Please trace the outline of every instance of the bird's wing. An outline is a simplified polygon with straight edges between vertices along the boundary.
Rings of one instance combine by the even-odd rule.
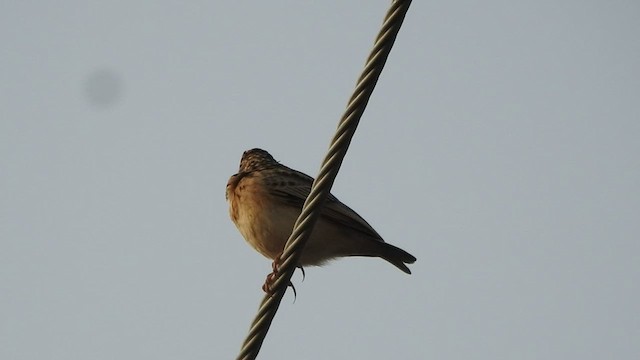
[[[341,202],[333,195],[329,194],[323,208],[321,215],[325,220],[347,227],[362,234],[380,241],[383,241],[382,237],[359,215],[353,210]],[[290,177],[286,184],[280,184],[273,186],[270,192],[273,196],[277,197],[291,206],[301,209],[307,196],[309,195],[313,178],[303,173],[292,170],[296,173],[296,177]]]

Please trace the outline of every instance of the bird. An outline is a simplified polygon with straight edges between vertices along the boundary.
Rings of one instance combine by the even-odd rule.
[[[229,205],[229,212],[231,219],[243,237],[257,252],[274,261],[274,275],[277,270],[277,262],[292,231],[295,222],[311,189],[313,178],[278,162],[265,150],[254,148],[243,153],[237,173],[231,176],[226,185],[226,199]],[[407,274],[412,274],[407,265],[415,262],[416,258],[408,252],[386,242],[363,218],[333,195],[329,194],[323,206],[319,217],[303,250],[299,259],[298,267],[313,266],[320,266],[333,259],[355,256],[382,258]]]

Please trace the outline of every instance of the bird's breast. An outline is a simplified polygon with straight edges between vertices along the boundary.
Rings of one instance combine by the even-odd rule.
[[[281,253],[297,216],[296,210],[280,203],[269,194],[268,189],[262,181],[254,177],[244,177],[227,189],[228,196],[230,217],[247,242],[259,252],[265,256],[273,259]]]

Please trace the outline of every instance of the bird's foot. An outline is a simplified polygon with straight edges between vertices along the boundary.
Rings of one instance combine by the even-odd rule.
[[[273,296],[274,292],[273,291],[272,286],[275,281],[277,275],[276,272],[273,272],[268,275],[262,287],[263,291],[270,296]],[[291,281],[289,281],[288,286],[292,288],[294,295],[294,302],[297,297],[297,293],[296,289]]]
[[[263,291],[270,296],[274,295],[272,287],[274,283],[278,273],[281,260],[279,256],[272,262],[272,272],[266,278],[265,282],[262,287]],[[292,282],[289,280],[288,286],[292,288],[294,295],[294,303],[297,296],[297,292]],[[303,274],[303,281],[304,279],[304,270],[301,266],[297,266],[302,270]]]

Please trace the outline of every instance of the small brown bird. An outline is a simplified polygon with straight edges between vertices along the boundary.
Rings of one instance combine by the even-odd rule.
[[[238,173],[230,177],[226,187],[226,198],[229,203],[229,210],[231,218],[247,242],[265,257],[276,260],[282,252],[305,200],[310,191],[313,179],[309,176],[278,163],[267,151],[260,149],[253,149],[243,152]],[[414,263],[416,258],[404,250],[384,242],[382,238],[361,216],[330,194],[327,199],[310,237],[299,260],[299,266],[320,265],[333,258],[351,256],[381,257],[407,274],[412,273],[406,265]]]

